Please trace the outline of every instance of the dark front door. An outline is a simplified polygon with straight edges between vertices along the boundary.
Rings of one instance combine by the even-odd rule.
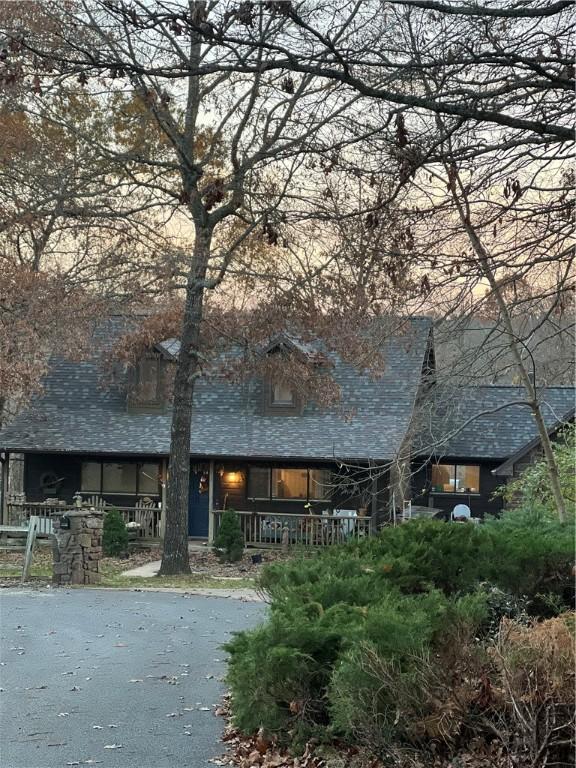
[[[193,537],[204,538],[208,536],[209,505],[208,480],[208,473],[191,471],[190,476],[189,504],[188,525],[188,536]]]

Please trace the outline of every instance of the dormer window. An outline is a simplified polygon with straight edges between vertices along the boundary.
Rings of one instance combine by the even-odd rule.
[[[295,403],[295,397],[293,391],[287,384],[281,383],[272,383],[271,402],[271,406],[288,407],[294,407]]]
[[[131,372],[129,379],[129,388],[127,402],[129,410],[144,412],[157,412],[164,410],[165,400],[165,385],[163,373],[164,369],[162,357],[155,353],[149,353],[140,359]]]
[[[287,384],[281,381],[272,381],[268,380],[264,387],[264,411],[265,415],[275,415],[282,416],[299,415],[302,410],[302,404],[301,400],[291,387]]]

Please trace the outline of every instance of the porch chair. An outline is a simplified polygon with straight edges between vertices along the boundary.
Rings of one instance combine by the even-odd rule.
[[[452,511],[451,516],[451,521],[461,521],[459,522],[469,521],[471,517],[471,511],[469,506],[464,504],[458,503],[460,504],[456,504]]]
[[[155,538],[158,534],[157,528],[158,518],[156,515],[158,508],[153,500],[147,497],[145,497],[136,501],[136,509],[138,510],[137,519],[140,525],[140,532],[143,537]]]

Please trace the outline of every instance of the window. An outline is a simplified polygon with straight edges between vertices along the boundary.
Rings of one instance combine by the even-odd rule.
[[[153,495],[158,494],[159,476],[159,466],[155,463],[144,463],[139,465],[138,470],[138,494],[148,494]]]
[[[329,496],[331,476],[330,470],[324,469],[309,469],[309,498],[319,500],[327,498]]]
[[[145,358],[140,361],[138,373],[138,398],[145,403],[153,403],[158,401],[159,397],[159,374],[160,362],[159,358]]]
[[[82,462],[81,473],[81,491],[102,494],[159,495],[159,464],[155,462],[89,462]]]
[[[296,415],[301,411],[302,405],[302,401],[288,384],[280,381],[268,381],[263,390],[263,406],[265,415],[276,416],[291,416]]]
[[[479,480],[480,470],[479,466],[469,465],[457,465],[456,470],[456,491],[458,492],[479,493]]]
[[[101,492],[101,466],[100,462],[83,462],[81,470],[81,491],[90,491]]]
[[[480,477],[480,467],[476,465],[437,464],[432,466],[432,491],[444,493],[479,493]]]
[[[296,499],[307,500],[307,490],[308,474],[306,469],[272,469],[272,497],[278,499]]]
[[[295,401],[293,392],[289,386],[283,383],[276,383],[272,385],[272,395],[271,402],[273,406],[280,406],[289,407],[293,406]]]
[[[130,409],[156,412],[163,409],[165,398],[162,359],[158,356],[150,354],[141,359],[130,373],[127,403]]]
[[[285,468],[250,467],[248,477],[248,497],[253,499],[280,500],[295,500],[299,501],[316,500],[327,498],[329,494],[330,470],[324,469]]]
[[[248,497],[256,499],[270,499],[270,469],[261,467],[250,467],[249,471],[248,492]]]
[[[103,463],[103,474],[102,491],[106,493],[127,493],[136,494],[137,490],[136,486],[137,468],[136,464],[130,463]]]

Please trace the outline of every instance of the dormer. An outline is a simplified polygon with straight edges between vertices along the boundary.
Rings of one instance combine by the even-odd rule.
[[[160,413],[164,412],[169,401],[171,369],[177,353],[175,346],[178,342],[172,339],[161,343],[143,354],[134,366],[130,368],[128,375],[127,408],[130,412],[145,413]]]
[[[263,415],[292,416],[301,414],[304,406],[303,398],[298,394],[290,384],[289,377],[283,377],[281,371],[274,373],[274,366],[271,366],[271,372],[264,377],[263,388]],[[285,334],[279,334],[270,341],[261,352],[270,358],[276,356],[283,357],[296,356],[311,364],[320,364],[320,358],[312,346]]]

